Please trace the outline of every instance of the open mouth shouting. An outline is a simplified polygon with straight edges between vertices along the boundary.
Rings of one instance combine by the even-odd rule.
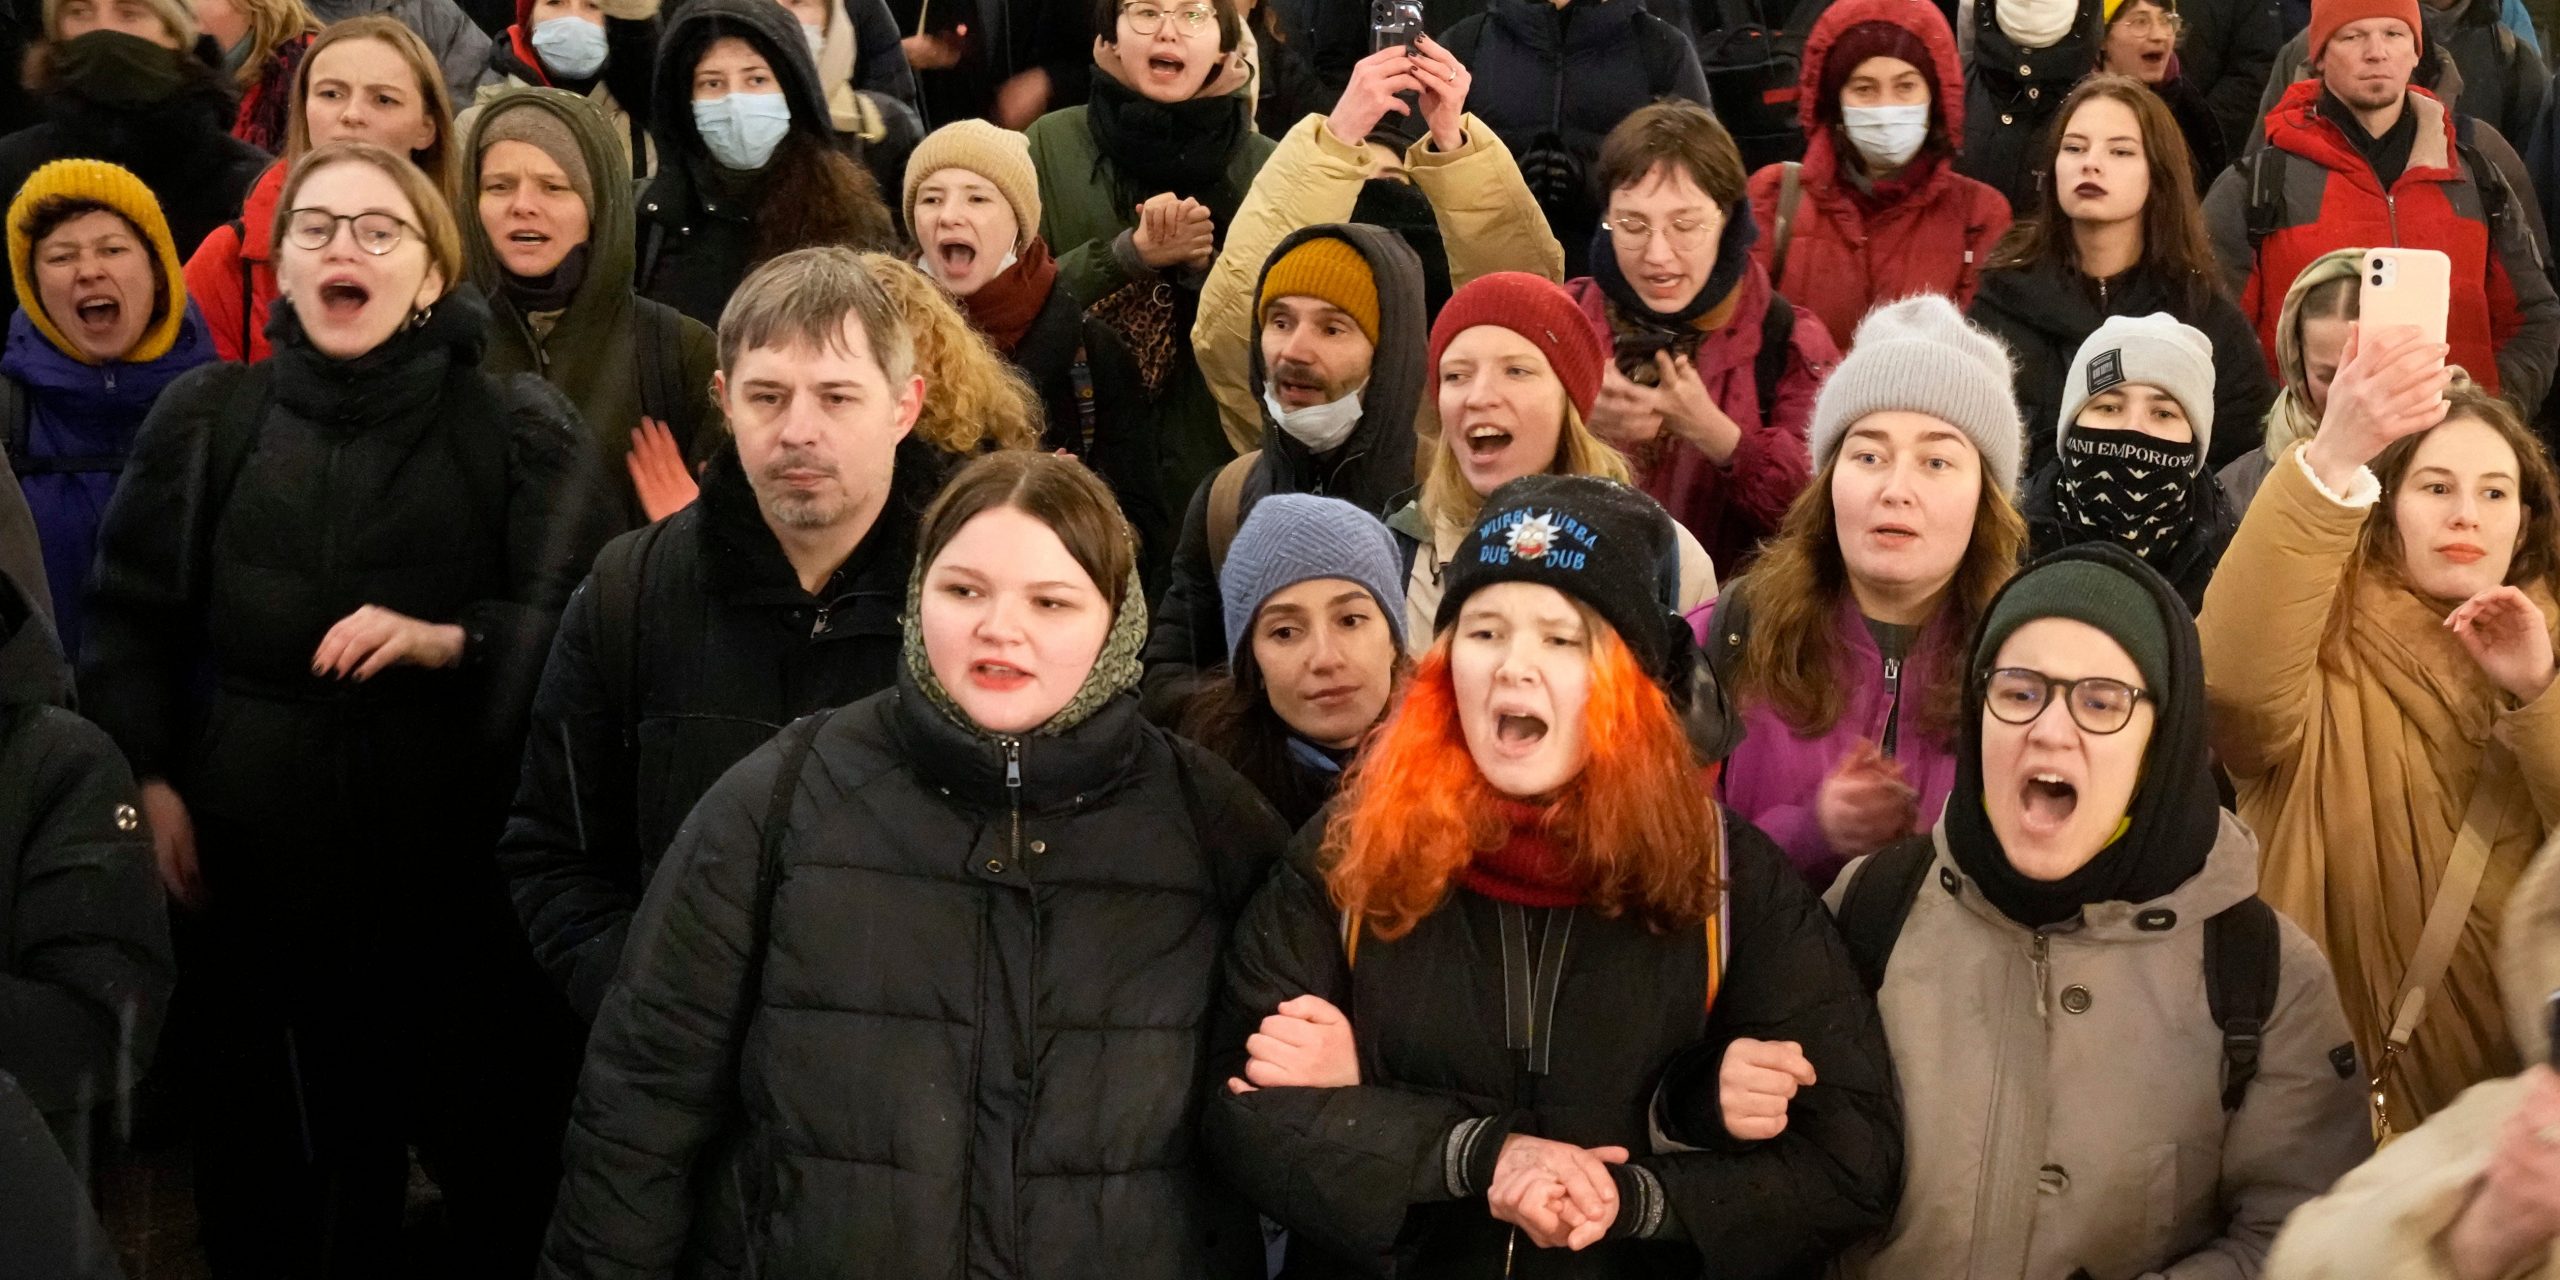
[[[1678,270],[1647,270],[1636,275],[1635,283],[1640,293],[1649,300],[1661,300],[1676,303],[1684,300],[1687,294],[1694,292],[1686,272]]]
[[[1495,724],[1495,747],[1497,752],[1516,758],[1532,754],[1548,735],[1549,725],[1543,717],[1525,711],[1505,712],[1497,710]]]
[[[1015,693],[1027,687],[1035,680],[1032,674],[1019,666],[997,659],[982,659],[971,663],[968,669],[968,679],[975,688],[992,693]]]
[[[329,277],[321,282],[317,294],[321,312],[326,319],[342,323],[352,321],[361,315],[372,300],[372,290],[352,276],[342,274]]]
[[[2048,769],[2030,772],[2020,783],[2019,796],[2022,829],[2029,835],[2043,837],[2055,836],[2067,829],[2076,811],[2080,793],[2077,785],[2060,772]]]
[[[1274,397],[1290,410],[1327,403],[1332,399],[1328,385],[1304,365],[1285,361],[1273,368],[1269,378]]]
[[[1188,71],[1188,60],[1178,53],[1156,52],[1150,54],[1145,67],[1145,75],[1149,83],[1168,88],[1179,86],[1183,83]]]
[[[122,320],[124,311],[122,301],[113,295],[102,293],[87,293],[75,298],[74,311],[75,323],[85,336],[104,339],[112,335]]]
[[[932,249],[933,259],[945,279],[965,279],[974,273],[980,258],[978,247],[974,240],[966,236],[948,235],[936,241]]]
[[[1491,466],[1514,441],[1513,433],[1501,426],[1491,423],[1478,423],[1465,428],[1462,437],[1464,459],[1478,466]]]

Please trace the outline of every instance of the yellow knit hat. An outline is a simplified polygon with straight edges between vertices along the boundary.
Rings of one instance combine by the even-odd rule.
[[[1019,227],[1013,249],[1019,253],[1040,231],[1042,212],[1037,175],[1025,135],[979,119],[967,119],[943,126],[924,138],[910,155],[903,177],[902,207],[910,227],[914,227],[914,212],[919,188],[930,175],[946,169],[960,169],[977,175],[996,187],[1010,207]]]
[[[1334,306],[1352,318],[1373,345],[1379,340],[1380,308],[1374,272],[1366,258],[1346,240],[1329,235],[1304,240],[1268,266],[1256,308],[1258,324],[1274,299],[1298,296],[1317,298]]]
[[[43,309],[36,288],[33,267],[34,239],[29,230],[40,205],[57,198],[94,201],[121,215],[137,229],[150,246],[164,307],[125,359],[128,363],[144,363],[162,357],[175,345],[186,309],[183,269],[162,211],[149,187],[129,171],[104,161],[64,158],[37,168],[18,192],[8,211],[7,244],[18,303],[42,336],[58,350],[86,363],[96,363],[80,353]]]

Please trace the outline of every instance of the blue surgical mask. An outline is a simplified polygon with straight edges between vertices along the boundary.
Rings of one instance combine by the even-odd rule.
[[[700,137],[714,160],[732,170],[761,170],[790,129],[791,112],[784,94],[734,92],[719,98],[694,101],[691,105]]]
[[[603,68],[608,56],[607,38],[601,25],[577,17],[556,17],[539,22],[534,26],[530,40],[544,68],[565,79],[584,80],[592,78]]]

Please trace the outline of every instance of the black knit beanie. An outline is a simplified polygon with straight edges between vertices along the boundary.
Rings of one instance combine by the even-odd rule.
[[[1669,515],[1648,495],[1617,482],[1591,476],[1533,475],[1508,482],[1487,498],[1473,527],[1445,571],[1444,590],[1435,618],[1435,632],[1450,628],[1468,597],[1496,583],[1519,581],[1549,586],[1585,604],[1610,624],[1651,675],[1661,680],[1670,661],[1679,549]]]
[[[2047,618],[2076,619],[2110,636],[2132,657],[2152,698],[2165,698],[2170,677],[2168,625],[2141,582],[2107,562],[2073,559],[2041,564],[2018,577],[1985,617],[1972,652],[1976,669],[1990,669],[2005,641],[2026,623]]]

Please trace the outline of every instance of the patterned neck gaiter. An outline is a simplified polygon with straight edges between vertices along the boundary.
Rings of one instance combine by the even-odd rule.
[[[2188,527],[2189,490],[2196,474],[2199,446],[2193,441],[2175,443],[2132,431],[2075,429],[2062,437],[2056,504],[2064,526],[2081,531],[2083,539],[2112,541],[2155,565],[2182,543]]]

